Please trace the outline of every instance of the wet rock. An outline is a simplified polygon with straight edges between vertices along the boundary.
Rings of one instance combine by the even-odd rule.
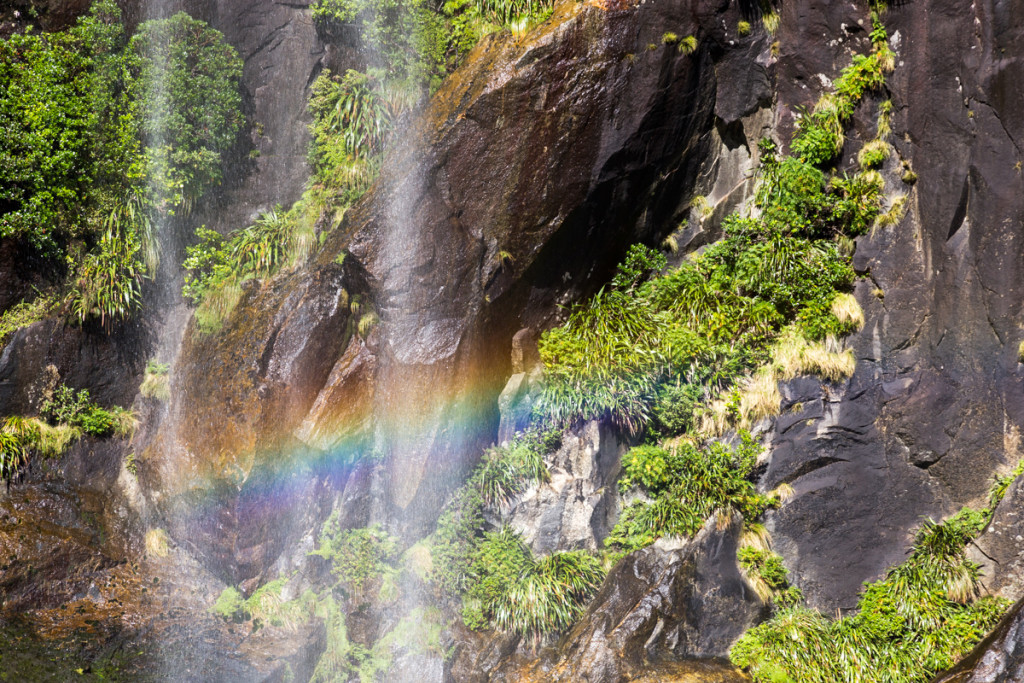
[[[627,447],[610,427],[597,421],[592,421],[563,435],[561,446],[556,452],[544,457],[551,475],[550,481],[527,489],[503,516],[503,520],[519,533],[535,553],[547,554],[557,550],[579,549],[600,550],[619,513],[616,483],[621,456]]]
[[[609,681],[632,680],[648,675],[652,663],[724,658],[733,642],[747,629],[766,617],[769,610],[746,585],[736,565],[735,554],[742,521],[737,514],[719,529],[719,520],[711,519],[691,541],[671,543],[665,539],[620,561],[611,571],[594,600],[576,626],[557,644],[557,658],[540,659],[527,675],[550,681]],[[740,675],[734,672],[719,680],[729,680]]]
[[[973,651],[952,669],[936,677],[932,683],[1015,683],[1024,679],[1024,602],[1018,602],[991,634],[984,639]]]
[[[34,415],[38,413],[42,400],[41,383],[52,383],[47,367],[53,365],[58,380],[77,390],[89,389],[91,399],[104,406],[129,406],[136,394],[145,363],[146,331],[139,325],[117,327],[111,335],[94,325],[84,326],[66,325],[57,320],[46,320],[18,330],[0,352],[0,414]]]
[[[417,436],[390,444],[390,496],[408,519],[431,518],[450,488],[473,463],[496,425],[493,402],[509,364],[502,351],[514,331],[525,326],[540,329],[557,314],[556,304],[590,292],[605,279],[630,242],[656,239],[686,203],[699,165],[709,150],[715,88],[714,55],[725,46],[711,37],[691,56],[661,41],[667,25],[680,35],[697,34],[720,18],[696,14],[696,6],[681,2],[608,9],[568,3],[522,41],[491,35],[441,89],[388,160],[372,197],[351,213],[352,238],[340,233],[327,241],[330,254],[345,246],[367,269],[381,316],[388,369],[380,384],[393,414],[423,425]],[[469,396],[450,411],[437,407],[438,398]],[[442,426],[468,421],[477,426],[469,431]],[[655,176],[646,171],[656,165],[668,170]]]
[[[684,34],[701,30],[687,2],[609,9],[568,3],[524,40],[492,35],[448,81],[394,147],[374,191],[347,214],[346,225],[328,234],[324,248],[309,266],[249,291],[220,334],[187,336],[172,382],[175,396],[144,459],[150,493],[166,511],[176,496],[191,508],[199,496],[213,504],[205,532],[181,529],[223,568],[240,567],[234,541],[218,542],[218,533],[245,536],[260,547],[277,530],[271,518],[240,514],[237,486],[266,459],[276,460],[295,438],[330,454],[352,435],[365,432],[368,415],[376,413],[371,444],[385,456],[386,505],[399,530],[425,533],[444,501],[498,430],[497,398],[510,364],[505,350],[514,332],[557,316],[557,304],[595,289],[631,242],[654,237],[678,210],[708,149],[716,79],[712,55],[724,46],[712,40],[691,56],[660,42],[667,24]],[[361,347],[350,339],[352,320],[338,303],[340,291],[361,292],[381,317],[378,342]]]

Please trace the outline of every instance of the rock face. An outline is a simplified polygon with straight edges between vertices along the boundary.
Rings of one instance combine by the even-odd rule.
[[[298,441],[330,456],[346,445],[357,456],[373,448],[386,456],[385,507],[400,529],[424,532],[447,495],[494,437],[497,426],[496,399],[509,369],[506,349],[515,329],[553,318],[558,303],[592,290],[608,273],[628,243],[655,236],[684,205],[712,142],[715,93],[719,89],[715,58],[736,49],[752,58],[735,60],[748,71],[765,42],[751,39],[732,47],[722,39],[717,9],[678,2],[617,8],[570,4],[522,41],[492,35],[444,85],[391,153],[374,191],[349,212],[345,226],[328,234],[323,249],[309,266],[252,289],[219,335],[186,340],[173,382],[175,398],[144,461],[154,477],[151,492],[170,506],[175,495],[193,501],[196,492],[174,490],[175,483],[192,485],[182,472],[198,471],[214,491],[228,492]],[[262,562],[239,563],[240,547],[224,556],[217,530],[225,523],[251,547],[271,548],[275,527],[263,518],[239,514],[235,494],[206,496],[220,512],[206,515],[222,520],[208,533],[189,536],[228,575],[240,580],[258,575]],[[345,342],[351,331],[341,292],[358,293],[381,317],[380,329],[367,340]],[[702,36],[700,48],[690,56],[661,40],[665,26]],[[733,97],[734,116],[758,105],[758,90],[752,98]]]
[[[544,459],[552,476],[550,481],[540,485],[532,485],[515,502],[504,518],[535,553],[548,554],[556,550],[575,549],[599,550],[619,515],[616,483],[619,472],[619,460],[627,447],[608,426],[592,421],[563,435],[559,450]]]
[[[558,645],[557,650],[523,670],[504,670],[491,680],[514,680],[577,681],[614,681],[637,680],[654,673],[658,662],[725,658],[729,647],[742,633],[767,615],[767,608],[747,586],[736,567],[735,554],[742,523],[738,515],[722,524],[713,519],[690,541],[672,544],[663,540],[622,560],[610,573],[588,611]],[[739,675],[722,666],[719,680],[743,679]]]
[[[1024,540],[1021,513],[1024,508],[1024,479],[1018,479],[1016,483],[1012,484],[993,514],[993,519],[983,535],[976,541],[972,558],[982,566],[983,576],[982,582],[987,590],[1012,600],[1024,599]]]
[[[842,387],[792,387],[803,410],[781,417],[774,429],[774,447],[767,483],[791,482],[797,495],[772,520],[774,539],[812,605],[827,611],[854,606],[861,582],[879,577],[887,567],[901,561],[921,516],[946,516],[965,504],[983,503],[995,474],[1007,471],[1020,455],[1014,444],[1024,421],[1024,368],[1017,362],[1024,277],[1020,223],[1024,205],[1018,163],[1022,121],[1008,87],[1020,66],[1005,56],[1019,50],[1020,22],[991,3],[969,5],[947,0],[894,5],[884,17],[898,60],[886,93],[895,104],[892,143],[918,176],[915,185],[895,182],[902,169],[891,168],[890,194],[908,194],[909,210],[900,224],[858,239],[854,265],[865,278],[855,292],[866,313],[867,327],[851,341],[859,361],[854,377]],[[826,83],[817,74],[833,77],[848,60],[848,49],[864,51],[866,13],[850,5],[797,2],[782,6],[776,81],[777,131],[787,140],[796,106],[812,104]],[[874,136],[871,101],[857,112],[852,139]],[[847,144],[848,155],[857,150],[854,142]]]

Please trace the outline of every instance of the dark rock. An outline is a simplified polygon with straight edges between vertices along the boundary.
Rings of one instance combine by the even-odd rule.
[[[887,194],[907,193],[910,209],[898,226],[878,230],[858,240],[855,268],[871,278],[860,282],[855,292],[866,313],[866,327],[850,341],[860,362],[848,386],[829,389],[811,421],[796,415],[778,420],[766,485],[790,482],[797,495],[771,517],[775,543],[812,605],[828,612],[854,606],[862,581],[878,579],[888,567],[902,561],[922,517],[942,518],[966,504],[984,506],[993,475],[1006,470],[1020,456],[1007,445],[1024,424],[1024,376],[1015,356],[1019,337],[1019,301],[1024,290],[1023,247],[1017,227],[1024,212],[1024,181],[1015,170],[1023,126],[1006,84],[1015,78],[1019,60],[1008,59],[1024,26],[990,2],[968,11],[952,0],[895,4],[884,17],[898,59],[888,87],[895,106],[893,145],[919,176],[912,186],[900,182],[898,172],[889,174]],[[867,13],[852,6],[803,1],[782,6],[776,79],[778,139],[788,140],[795,107],[812,105],[825,86],[818,73],[833,78],[854,52],[866,51]],[[873,136],[874,97],[856,113],[851,140]]]
[[[1024,602],[1018,602],[993,631],[972,652],[953,668],[933,679],[933,683],[1017,683],[1024,680]]]
[[[145,350],[146,330],[139,325],[117,327],[111,335],[92,325],[84,326],[66,325],[57,320],[46,320],[18,330],[0,353],[0,414],[35,415],[40,408],[43,385],[52,383],[52,375],[47,366],[54,366],[59,381],[77,390],[88,389],[92,400],[105,407],[130,405],[136,393],[146,361]]]

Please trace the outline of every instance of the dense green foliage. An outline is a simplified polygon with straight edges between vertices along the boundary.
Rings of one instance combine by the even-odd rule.
[[[598,558],[582,551],[564,552],[536,559],[516,533],[507,527],[497,531],[486,531],[485,507],[502,507],[524,490],[527,484],[546,481],[549,475],[542,457],[558,448],[561,435],[556,432],[529,432],[507,446],[491,448],[466,485],[460,489],[441,515],[431,545],[433,564],[431,580],[443,593],[461,597],[463,621],[473,629],[492,627],[540,638],[543,634],[563,632],[577,619],[603,579],[604,571]]]
[[[153,226],[160,216],[189,206],[210,186],[220,181],[223,152],[233,145],[242,121],[237,83],[241,68],[240,59],[217,32],[184,14],[143,24],[129,42],[114,0],[96,0],[91,13],[66,32],[15,35],[0,43],[0,174],[0,237],[18,239],[49,260],[56,277],[65,268],[69,275],[62,288],[67,310],[81,321],[95,316],[105,325],[128,316],[141,304],[143,279],[153,272],[158,254]]]
[[[494,627],[539,639],[543,634],[563,632],[578,618],[604,578],[604,572],[600,559],[582,551],[560,552],[536,559],[517,534],[507,527],[497,532],[487,532],[476,544],[470,557],[468,587],[463,596],[463,619],[470,628]]]
[[[0,237],[20,237],[45,254],[60,255],[67,240],[93,231],[110,193],[123,187],[138,150],[130,103],[121,82],[123,36],[119,24],[119,13],[113,2],[99,2],[92,13],[71,30],[59,33],[14,35],[0,43],[0,171]]]
[[[83,389],[76,392],[66,385],[60,384],[51,397],[44,401],[40,408],[40,414],[54,425],[64,425],[80,429],[83,433],[95,436],[108,436],[112,434],[119,436],[128,436],[135,429],[134,418],[129,411],[116,406],[110,410],[103,409],[90,400],[88,389]]]
[[[238,84],[243,65],[233,47],[224,42],[220,33],[180,11],[172,17],[143,23],[129,45],[130,96],[141,108],[137,114],[142,134],[148,180],[153,191],[152,202],[161,208],[185,207],[186,211],[207,188],[221,181],[222,156],[234,143],[243,122]]]
[[[691,536],[699,530],[709,516],[716,511],[728,508],[738,510],[746,520],[756,520],[767,509],[779,503],[775,497],[758,493],[750,477],[762,449],[747,432],[741,432],[739,443],[734,450],[716,441],[701,449],[687,441],[674,446],[643,445],[633,448],[623,457],[620,489],[624,493],[639,489],[648,498],[627,506],[606,542],[610,547],[626,552],[644,547],[663,535]]]
[[[129,410],[115,406],[108,410],[100,407],[90,400],[87,389],[77,392],[62,384],[55,388],[44,401],[40,409],[41,417],[7,416],[0,427],[0,478],[9,483],[23,472],[34,456],[50,458],[59,456],[84,434],[99,437],[115,436],[120,437],[130,437],[137,425],[135,415]]]
[[[1010,603],[1002,598],[979,598],[979,567],[965,557],[965,546],[984,528],[989,515],[966,509],[941,524],[927,521],[920,527],[909,560],[889,570],[884,579],[866,584],[855,615],[832,620],[799,605],[784,609],[771,620],[747,632],[730,652],[735,665],[748,669],[756,682],[803,681],[829,683],[853,680],[869,682],[923,682],[957,662],[996,624]]]

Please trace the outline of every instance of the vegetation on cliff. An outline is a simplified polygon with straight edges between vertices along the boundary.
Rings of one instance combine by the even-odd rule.
[[[35,456],[50,458],[59,456],[84,435],[99,437],[130,437],[138,425],[133,411],[117,406],[105,409],[91,401],[87,390],[76,391],[64,384],[57,384],[57,377],[53,372],[51,384],[45,389],[39,417],[11,416],[4,418],[0,431],[0,476],[8,485],[22,474]]]
[[[967,508],[939,524],[927,519],[918,531],[908,560],[888,571],[884,579],[866,584],[854,615],[831,619],[792,601],[780,603],[781,610],[769,621],[747,632],[731,650],[730,657],[737,666],[747,669],[757,682],[802,681],[826,683],[850,680],[893,683],[921,683],[953,665],[996,625],[1011,603],[1007,599],[981,595],[979,566],[966,557],[966,548],[987,525],[1006,488],[1006,479],[1000,479],[994,487],[989,507],[980,512]],[[1020,475],[1019,467],[1010,480]]]
[[[0,237],[17,240],[49,263],[48,270],[67,311],[80,320],[96,317],[106,324],[127,317],[141,304],[143,280],[154,272],[158,253],[153,227],[162,216],[189,209],[206,189],[220,182],[224,152],[233,145],[242,122],[238,86],[242,62],[220,34],[185,14],[143,23],[130,41],[124,32],[119,8],[112,0],[97,0],[89,14],[68,31],[43,34],[28,32],[0,42],[0,128],[6,132],[0,141]]]

